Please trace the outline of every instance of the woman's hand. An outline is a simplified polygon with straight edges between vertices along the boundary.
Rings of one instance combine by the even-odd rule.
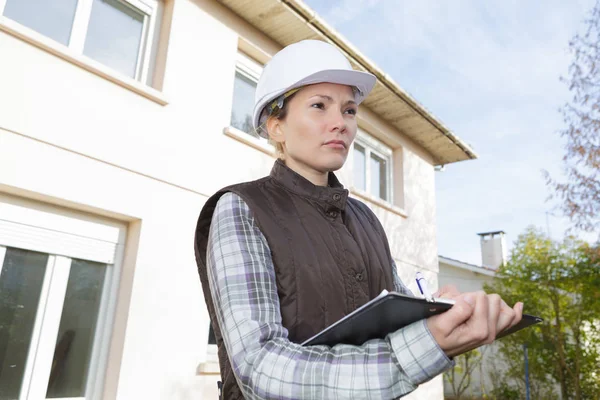
[[[461,294],[456,287],[457,286],[451,285],[446,285],[442,287],[436,292],[433,295],[434,298],[441,298],[454,299],[459,296]]]
[[[455,289],[446,291],[446,296],[439,292],[439,297],[453,298],[456,302],[452,308],[446,312],[427,319],[428,328],[440,347],[450,357],[456,356],[485,344],[492,343],[498,333],[513,326],[521,320],[523,304],[519,302],[512,309],[496,294],[488,295],[482,291],[457,295]]]

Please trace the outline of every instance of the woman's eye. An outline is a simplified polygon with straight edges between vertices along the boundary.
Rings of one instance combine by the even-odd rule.
[[[312,107],[320,109],[324,109],[324,104],[322,103],[314,103],[316,104],[312,104],[311,108]]]
[[[355,115],[357,114],[357,110],[353,108],[346,110],[346,113],[349,113],[351,115]]]

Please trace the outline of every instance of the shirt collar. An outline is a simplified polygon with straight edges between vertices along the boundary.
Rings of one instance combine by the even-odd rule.
[[[285,165],[283,161],[278,158],[274,164],[270,174],[270,177],[287,189],[301,196],[309,198],[317,201],[328,210],[335,208],[341,210],[345,209],[348,192],[339,181],[333,172],[329,172],[328,177],[328,186],[321,186],[315,185],[311,182]]]

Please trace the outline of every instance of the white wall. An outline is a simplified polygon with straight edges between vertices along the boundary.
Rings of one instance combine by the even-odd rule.
[[[180,0],[174,3],[162,90],[168,104],[162,105],[0,30],[0,191],[14,194],[118,219],[127,222],[129,233],[106,382],[105,399],[201,399],[205,384],[214,394],[216,376],[195,377],[196,366],[205,358],[208,322],[192,247],[196,218],[207,196],[226,184],[257,178],[269,173],[273,159],[221,133],[229,122],[238,32],[260,44],[264,51],[272,53],[277,45],[219,5],[209,0],[190,1]],[[403,147],[396,150],[403,162],[395,168],[404,172],[406,217],[373,205],[388,234],[401,277],[415,289],[413,276],[417,265],[426,268],[428,278],[435,282],[437,270],[435,218],[434,177],[430,157],[405,138],[400,138]],[[442,398],[439,377],[408,398]],[[384,130],[391,129],[371,114],[371,123]]]
[[[439,266],[439,282],[440,286],[451,284],[455,285],[460,292],[470,292],[482,290],[485,283],[490,283],[493,281],[493,277],[488,275],[471,271],[444,263],[443,261],[440,261]]]

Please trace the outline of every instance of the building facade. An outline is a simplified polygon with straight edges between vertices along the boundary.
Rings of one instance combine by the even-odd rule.
[[[268,175],[275,158],[273,148],[252,134],[247,124],[256,81],[269,57],[287,44],[309,38],[329,41],[340,48],[356,68],[376,74],[378,84],[359,112],[360,133],[346,165],[338,174],[344,186],[373,209],[385,227],[401,278],[414,289],[414,272],[421,269],[433,284],[437,284],[438,267],[435,218],[434,166],[475,158],[474,152],[300,1],[125,0],[0,0],[0,398],[34,399],[51,398],[88,399],[215,399],[218,367],[193,251],[195,222],[205,200],[220,187]],[[417,390],[410,398],[442,399],[441,375]]]

